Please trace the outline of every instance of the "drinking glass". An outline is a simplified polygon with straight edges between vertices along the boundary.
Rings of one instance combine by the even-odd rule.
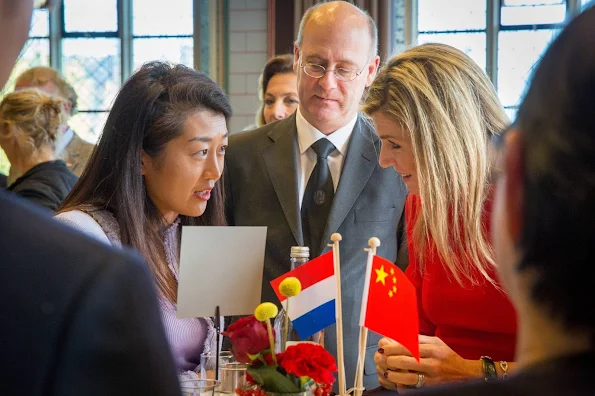
[[[214,396],[215,390],[220,384],[220,382],[215,380],[201,379],[195,379],[193,380],[186,380],[180,381],[180,385],[183,396]]]
[[[216,357],[216,352],[210,352],[208,353],[202,353],[200,360],[200,378],[205,379],[215,379]],[[234,358],[231,352],[227,351],[221,351],[219,354],[219,367],[220,369],[230,363],[234,362]],[[219,378],[221,378],[221,370],[219,373]]]

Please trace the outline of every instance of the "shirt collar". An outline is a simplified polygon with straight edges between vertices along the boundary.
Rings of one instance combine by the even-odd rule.
[[[61,137],[56,143],[55,147],[55,151],[56,155],[60,155],[72,140],[74,137],[74,131],[69,127],[68,127]]]
[[[325,135],[309,123],[303,116],[298,108],[296,116],[296,124],[298,135],[298,141],[300,152],[300,154],[304,154],[311,145],[322,138],[326,138],[334,145],[341,155],[345,155],[347,150],[348,142],[354,127],[357,120],[357,114],[345,125],[329,135]]]

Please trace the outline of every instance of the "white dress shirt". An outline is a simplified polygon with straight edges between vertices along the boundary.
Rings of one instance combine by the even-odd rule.
[[[71,142],[74,137],[74,131],[69,127],[68,127],[61,137],[58,140],[55,144],[55,154],[59,156],[63,152],[67,145]]]
[[[325,135],[313,126],[303,117],[298,109],[296,113],[296,123],[301,166],[298,169],[299,204],[301,209],[303,197],[308,181],[317,161],[316,155],[311,145],[322,138],[327,138],[337,148],[328,156],[328,164],[333,182],[334,190],[336,191],[340,178],[344,159],[347,152],[350,137],[357,120],[357,115],[344,126],[329,135]]]

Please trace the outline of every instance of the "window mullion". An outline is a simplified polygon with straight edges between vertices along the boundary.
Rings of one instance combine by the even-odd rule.
[[[123,84],[133,72],[133,53],[132,14],[132,0],[118,0],[118,29],[120,41],[121,78]]]
[[[566,20],[568,21],[572,18],[580,13],[582,7],[581,2],[581,0],[566,0]]]
[[[406,46],[411,46],[417,44],[418,40],[418,17],[419,13],[418,8],[418,0],[406,0],[406,17],[405,40]]]
[[[62,72],[62,36],[64,20],[63,16],[62,7],[63,7],[62,2],[58,2],[58,5],[49,11],[49,35],[50,57],[50,66]]]
[[[501,1],[499,0],[487,0],[486,27],[486,41],[487,39],[486,48],[486,70],[496,90],[498,86],[497,76],[498,74],[498,39],[500,27]]]

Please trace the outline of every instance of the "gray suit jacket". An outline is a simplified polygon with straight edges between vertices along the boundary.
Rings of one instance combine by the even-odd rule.
[[[367,255],[364,250],[370,237],[376,236],[382,241],[377,253],[391,261],[396,261],[398,247],[397,228],[406,197],[406,188],[393,169],[382,169],[378,163],[380,142],[373,129],[359,116],[351,136],[339,183],[336,191],[321,245],[324,253],[330,249],[327,244],[332,233],[337,232],[342,235],[341,250],[341,276],[343,305],[344,349],[347,387],[353,386],[358,351],[359,319]],[[240,226],[253,225],[268,226],[262,293],[263,301],[278,302],[268,282],[290,270],[289,254],[291,246],[304,245],[299,207],[297,171],[299,163],[295,115],[252,131],[232,135],[229,140],[224,178],[226,189],[228,224]],[[379,338],[377,334],[369,333],[364,383],[368,389],[378,386],[373,356]],[[336,330],[334,325],[325,330],[325,347],[336,356]]]
[[[59,157],[64,160],[69,168],[75,175],[80,176],[84,170],[89,159],[93,152],[95,145],[87,142],[78,136],[75,131],[73,138],[65,148]]]

